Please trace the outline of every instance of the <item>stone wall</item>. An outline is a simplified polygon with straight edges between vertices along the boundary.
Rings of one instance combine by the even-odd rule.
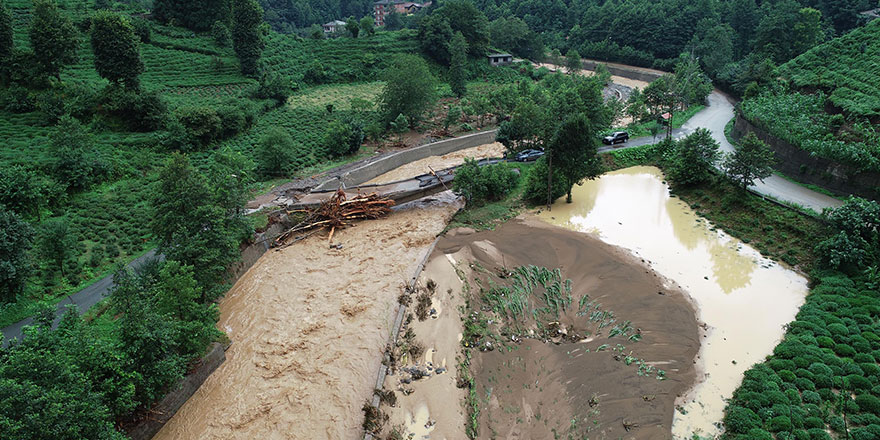
[[[852,194],[874,199],[880,198],[880,173],[872,172],[861,172],[854,167],[842,164],[823,158],[815,156],[808,152],[776,137],[744,118],[738,111],[731,135],[737,140],[751,132],[767,144],[774,153],[777,159],[776,169],[786,175],[803,183],[814,184],[827,189],[835,194],[844,195]]]
[[[314,189],[315,191],[334,190],[342,184],[346,187],[356,186],[410,162],[433,156],[444,155],[456,151],[495,142],[495,135],[497,130],[489,130],[464,136],[444,140],[401,151],[351,170],[339,177],[324,182]]]

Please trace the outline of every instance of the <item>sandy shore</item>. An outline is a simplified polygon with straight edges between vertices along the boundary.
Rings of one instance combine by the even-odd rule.
[[[155,439],[352,439],[361,435],[362,404],[371,397],[378,367],[397,306],[397,297],[419,260],[458,207],[447,194],[447,203],[426,204],[397,212],[384,219],[359,223],[334,235],[334,243],[342,244],[342,249],[329,249],[326,235],[313,237],[278,251],[269,251],[239,280],[222,301],[219,325],[233,341],[224,364],[212,374],[197,392],[157,435]]]

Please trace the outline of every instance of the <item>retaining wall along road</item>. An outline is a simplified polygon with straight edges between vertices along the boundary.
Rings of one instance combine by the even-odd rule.
[[[632,68],[627,68],[598,61],[588,60],[583,60],[582,64],[585,70],[595,71],[597,64],[604,64],[611,75],[627,78],[634,80],[647,82],[649,83],[663,75],[658,72],[653,72],[646,69]]]
[[[133,440],[149,440],[167,423],[202,384],[225,360],[225,354],[228,344],[214,343],[195,369],[174,386],[172,390],[158,403],[151,410],[150,417],[141,421],[136,425],[126,429],[128,436]],[[269,250],[272,243],[285,229],[283,222],[270,225],[265,232],[255,234],[253,242],[241,249],[241,259],[232,265],[229,269],[233,282],[239,278],[256,263],[261,256]]]
[[[444,155],[456,151],[495,142],[496,130],[490,130],[448,139],[401,151],[382,158],[351,170],[336,178],[325,181],[314,189],[316,191],[337,190],[340,186],[351,187],[359,185],[385,173],[411,162],[433,156]]]
[[[133,440],[147,440],[152,438],[174,415],[201,385],[213,371],[225,361],[225,351],[228,345],[217,343],[213,343],[207,355],[202,358],[194,371],[176,384],[176,388],[170,392],[158,403],[152,408],[149,418],[132,427],[127,429],[127,435]]]
[[[880,173],[860,171],[854,167],[816,156],[808,152],[774,136],[757,125],[749,121],[737,112],[731,136],[738,140],[749,133],[754,133],[758,138],[766,143],[775,154],[777,162],[774,168],[791,177],[803,183],[814,184],[820,186],[840,195],[847,195],[852,194],[875,199],[880,198]]]

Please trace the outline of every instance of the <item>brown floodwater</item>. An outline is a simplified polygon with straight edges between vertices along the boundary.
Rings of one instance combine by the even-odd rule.
[[[220,303],[221,316],[218,325],[233,342],[226,355],[227,359],[206,381],[154,439],[354,439],[362,433],[362,405],[372,394],[384,347],[390,332],[397,306],[397,297],[437,234],[441,232],[459,205],[449,193],[441,193],[441,202],[427,203],[396,211],[387,218],[363,222],[335,233],[332,241],[342,249],[330,249],[325,234],[307,239],[280,250],[268,251],[233,287]]]
[[[410,162],[365,182],[367,184],[380,184],[389,183],[412,178],[421,175],[430,173],[431,169],[436,171],[460,165],[464,162],[465,158],[483,159],[484,158],[500,158],[504,156],[505,148],[500,142],[495,142],[474,147],[452,152],[445,155],[437,156],[431,156],[427,158]]]
[[[626,248],[645,260],[659,273],[675,282],[690,295],[698,310],[698,318],[708,326],[698,356],[698,367],[701,375],[696,385],[681,403],[684,411],[676,411],[672,430],[675,438],[689,438],[693,432],[712,435],[719,431],[715,424],[721,420],[725,403],[741,381],[744,371],[770,353],[784,334],[784,325],[793,320],[807,293],[807,280],[793,271],[761,256],[756,250],[712,227],[680,199],[672,197],[659,169],[652,167],[635,167],[608,173],[573,189],[574,203],[566,204],[562,198],[553,204],[552,210],[539,213],[540,218],[550,223],[599,236],[603,241]]]

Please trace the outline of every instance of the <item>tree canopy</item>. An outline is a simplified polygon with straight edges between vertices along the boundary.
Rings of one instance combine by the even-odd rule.
[[[31,46],[36,56],[35,61],[43,73],[60,79],[60,73],[63,67],[77,60],[78,33],[70,19],[60,11],[56,3],[52,0],[35,0],[33,15],[29,32]]]
[[[144,64],[140,56],[139,46],[140,42],[129,19],[121,14],[107,11],[98,11],[92,19],[91,42],[94,58],[95,67],[100,76],[114,83],[123,84],[128,88],[135,89],[139,87],[139,76],[144,70]]]
[[[391,59],[383,76],[386,82],[379,98],[380,106],[388,123],[401,115],[405,116],[411,126],[420,120],[425,111],[434,103],[437,97],[435,78],[430,72],[425,61],[418,56],[406,54],[396,55]]]
[[[765,143],[756,137],[753,133],[748,133],[735,148],[735,151],[724,158],[722,166],[727,176],[744,189],[754,184],[754,180],[763,180],[772,174],[772,166],[775,161],[775,156]]]
[[[264,32],[261,26],[263,22],[263,9],[256,0],[233,0],[232,19],[232,42],[233,48],[239,59],[242,73],[246,75],[256,75],[258,71],[258,63],[265,45]]]

